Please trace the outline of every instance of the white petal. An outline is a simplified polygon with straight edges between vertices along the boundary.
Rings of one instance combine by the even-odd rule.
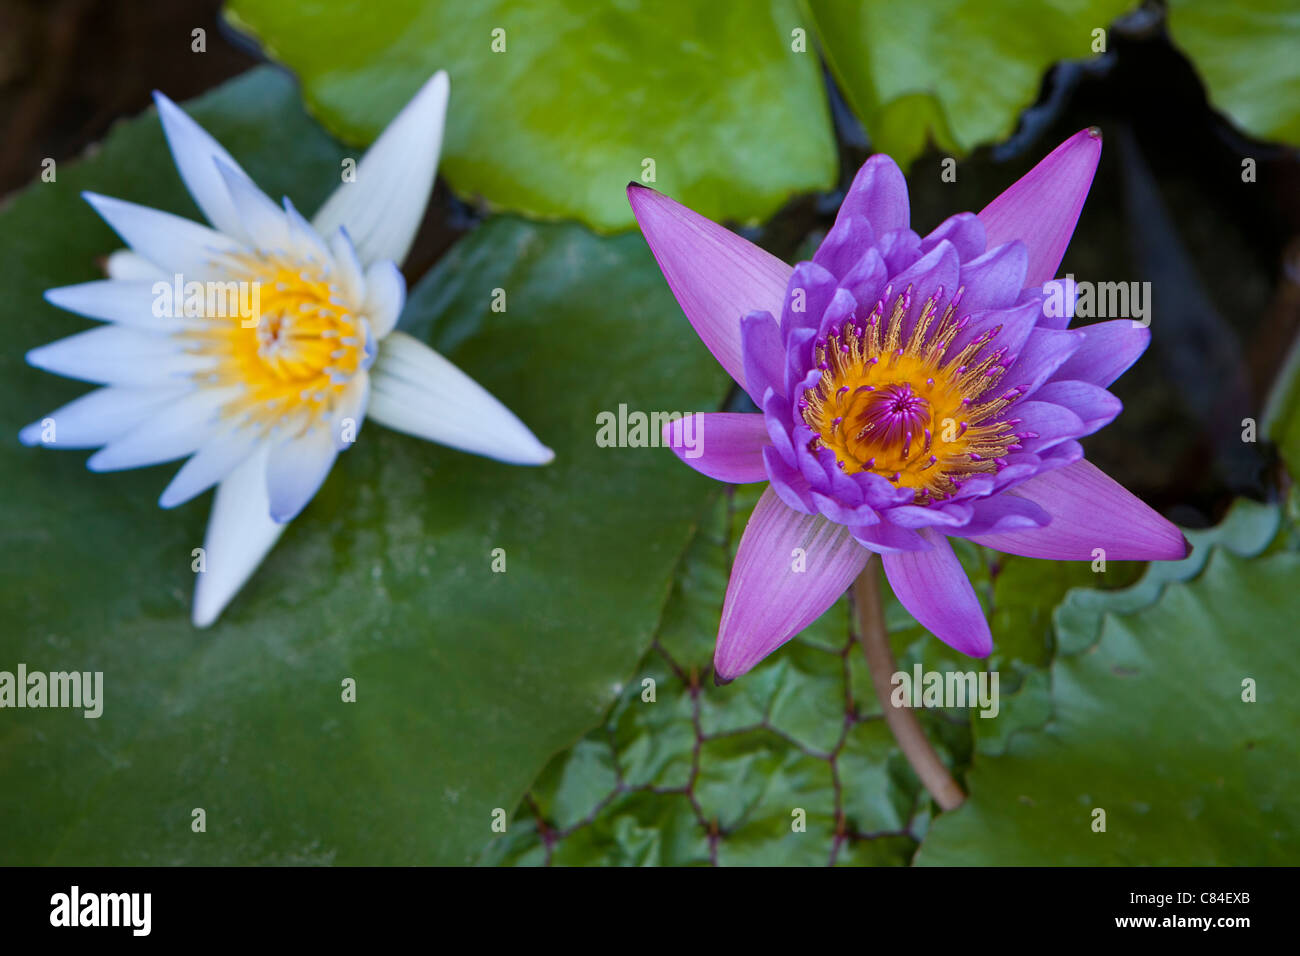
[[[406,291],[405,280],[393,261],[385,260],[371,264],[365,275],[366,296],[363,309],[370,321],[373,333],[381,339],[388,335],[396,325],[405,303]]]
[[[289,226],[285,212],[245,175],[218,158],[214,162],[231,196],[242,225],[242,234],[250,245],[262,250],[288,251],[291,246]]]
[[[162,408],[176,401],[189,390],[184,388],[148,388],[106,387],[92,391],[48,414],[40,421],[27,426],[19,433],[20,441],[29,446],[40,444],[62,448],[95,448],[114,440],[132,429]],[[45,420],[53,421],[53,440],[47,443],[43,441]]]
[[[357,165],[355,182],[342,182],[312,220],[321,235],[329,235],[342,225],[348,229],[363,265],[387,259],[400,264],[406,256],[421,221],[434,183],[441,147],[449,89],[448,75],[441,71],[431,78],[390,123]]]
[[[245,251],[239,243],[230,237],[184,218],[136,204],[87,192],[82,195],[134,251],[170,274],[182,274],[186,279],[201,280],[208,276],[221,274],[220,256]]]
[[[405,333],[395,331],[381,341],[379,356],[371,373],[371,394],[368,412],[369,417],[393,429],[509,463],[531,465],[547,464],[555,454],[541,443],[520,420],[488,392],[441,355]]]
[[[221,482],[216,493],[204,542],[205,570],[197,576],[192,619],[196,627],[210,626],[259,565],[287,526],[270,520],[266,485],[266,467],[270,446],[264,445]]]
[[[87,467],[98,472],[127,469],[161,463],[189,455],[203,445],[221,426],[220,408],[240,393],[238,385],[222,388],[206,388],[196,390],[168,406],[105,446],[88,460]]]
[[[119,249],[110,254],[105,262],[105,273],[112,279],[130,280],[147,279],[154,280],[172,278],[169,274],[142,256],[128,249]]]
[[[245,426],[218,433],[205,442],[184,464],[160,496],[159,505],[164,508],[175,507],[193,498],[225,478],[257,449],[258,442],[264,440],[264,433],[261,429]]]
[[[317,426],[273,448],[268,463],[266,479],[271,518],[284,524],[298,515],[320,488],[333,465],[339,451],[328,428]]]
[[[322,264],[330,264],[333,258],[325,242],[311,225],[301,216],[288,197],[284,197],[283,204],[289,227],[291,250],[301,259]]]
[[[128,280],[108,279],[49,289],[44,294],[45,299],[53,305],[84,316],[146,331],[168,334],[179,330],[188,320],[175,314],[180,312],[183,303],[173,303],[173,284],[169,279],[145,279]],[[157,315],[155,306],[161,302],[166,308],[160,309],[173,314]]]
[[[116,325],[108,325],[86,331],[31,350],[25,355],[29,364],[53,373],[102,384],[131,385],[179,386],[195,372],[210,368],[218,361],[215,357],[182,351],[182,343],[172,336],[148,333]]]
[[[240,218],[226,185],[214,164],[214,158],[223,161],[242,178],[249,179],[230,154],[209,134],[165,95],[155,90],[154,97],[161,123],[179,173],[189,192],[208,220],[216,229],[229,235],[240,236]]]
[[[357,256],[346,228],[341,227],[330,236],[329,245],[336,269],[335,279],[346,301],[352,306],[363,300],[365,279],[362,265]]]

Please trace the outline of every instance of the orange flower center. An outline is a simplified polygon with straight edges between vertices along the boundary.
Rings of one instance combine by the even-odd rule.
[[[962,290],[939,312],[942,290],[926,302],[904,342],[903,323],[911,303],[911,288],[896,298],[887,319],[879,303],[862,326],[849,322],[816,344],[815,357],[822,374],[817,386],[806,390],[799,405],[804,421],[815,434],[809,448],[829,447],[846,473],[873,471],[900,486],[915,489],[918,505],[948,498],[970,475],[995,472],[1008,452],[1018,447],[1013,422],[997,418],[1021,393],[1018,388],[984,399],[1005,372],[1005,349],[986,350],[1002,326],[985,331],[954,354],[950,347],[967,322],[956,317]]]

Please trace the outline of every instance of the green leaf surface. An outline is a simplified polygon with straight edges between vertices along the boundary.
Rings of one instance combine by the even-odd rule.
[[[423,81],[440,68],[450,72],[452,90],[441,172],[462,196],[484,199],[491,207],[543,218],[578,218],[601,230],[619,230],[634,224],[624,193],[629,180],[645,181],[713,219],[753,222],[769,217],[793,192],[828,189],[836,178],[836,158],[820,67],[814,49],[796,53],[793,30],[808,30],[796,0],[729,0],[704,4],[686,0],[608,4],[577,0],[538,0],[525,4],[503,0],[392,0],[378,6],[370,0],[230,0],[226,15],[300,76],[308,103],[325,124],[349,141],[369,142]]]
[[[1195,66],[1207,88],[1211,104],[1229,116],[1243,131],[1257,138],[1300,145],[1300,59],[1296,55],[1297,38],[1300,34],[1300,7],[1292,0],[1168,0],[1168,29],[1173,42],[1184,50]]]
[[[1263,547],[1278,527],[1277,509],[1246,505],[1200,543],[1201,563],[1164,576],[1157,587],[1147,582],[1089,600],[1101,627],[1088,651],[1059,657],[1050,671],[1050,685],[1036,688],[1047,717],[1039,728],[1023,727],[994,755],[977,755],[967,776],[969,801],[932,822],[916,862],[955,865],[1223,865],[1292,863],[1300,849],[1300,800],[1296,799],[1300,753],[1294,730],[1299,720],[1300,667],[1290,641],[1300,610],[1300,554]]]
[[[882,0],[808,0],[824,53],[845,96],[870,136],[874,150],[891,154],[905,169],[925,148],[930,138],[941,151],[959,156],[983,144],[1003,140],[1014,131],[1020,112],[1037,99],[1045,70],[1058,61],[1093,56],[1094,30],[1105,30],[1113,19],[1134,5],[1132,0],[1068,0],[1047,4],[1034,0],[918,0],[903,4]]]
[[[371,422],[241,595],[209,632],[190,627],[191,550],[202,544],[208,498],[167,513],[155,505],[171,467],[95,476],[84,469],[84,454],[21,448],[16,431],[87,388],[25,366],[23,350],[91,326],[41,302],[42,289],[97,277],[95,261],[121,244],[78,197],[85,188],[193,216],[153,114],[120,125],[99,150],[18,196],[0,214],[3,424],[0,459],[6,493],[0,509],[0,670],[103,672],[104,702],[98,720],[64,708],[0,711],[1,863],[26,864],[460,863],[472,859],[489,839],[494,809],[511,812],[546,761],[597,723],[649,644],[680,556],[716,487],[658,448],[597,448],[595,415],[625,402],[634,410],[717,408],[725,384],[715,362],[695,340],[639,235],[603,240],[576,226],[491,220],[457,245],[411,294],[403,321],[514,409],[558,455],[544,470],[513,467],[391,433]],[[193,113],[270,193],[313,210],[337,180],[342,149],[303,113],[290,79],[262,68],[191,104]],[[356,703],[341,701],[341,681],[356,679]],[[507,312],[492,312],[493,289],[506,290]],[[206,833],[191,830],[193,809],[206,810]],[[506,573],[490,568],[495,548],[505,549]],[[561,787],[561,803],[574,806],[585,794]]]

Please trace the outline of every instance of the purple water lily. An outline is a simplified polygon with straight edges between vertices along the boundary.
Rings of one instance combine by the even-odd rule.
[[[632,184],[628,199],[658,263],[697,335],[763,411],[753,414],[701,413],[666,427],[664,441],[692,468],[727,483],[769,482],[745,529],[727,590],[715,654],[716,676],[723,681],[737,678],[820,616],[878,553],[896,596],[922,625],[958,651],[979,658],[992,652],[991,630],[947,537],[963,537],[1002,552],[1058,560],[1131,560],[1180,559],[1190,547],[1177,528],[1083,458],[1078,439],[1108,424],[1122,408],[1107,388],[1147,348],[1149,330],[1124,318],[1070,330],[1074,283],[1053,279],[1089,189],[1102,147],[1098,130],[1074,135],[978,214],[955,214],[923,238],[910,228],[906,180],[891,158],[876,154],[862,166],[814,260],[791,266],[656,191]]]

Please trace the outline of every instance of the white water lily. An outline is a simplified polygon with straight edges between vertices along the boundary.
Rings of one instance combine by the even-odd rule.
[[[403,432],[510,463],[541,466],[555,457],[508,409],[441,355],[395,328],[407,292],[398,265],[410,249],[435,180],[449,91],[448,75],[440,71],[407,103],[309,224],[286,198],[281,209],[258,188],[221,145],[165,96],[155,94],[158,113],[179,173],[212,228],[164,212],[87,192],[85,198],[129,246],[108,259],[109,279],[49,290],[45,297],[56,306],[108,323],[28,352],[30,365],[102,386],[23,429],[20,440],[29,445],[99,450],[87,461],[91,471],[114,471],[188,458],[159,498],[162,508],[174,507],[217,485],[204,543],[204,569],[198,574],[191,619],[200,628],[211,624],[261,563],[284,529],[318,491],[340,451],[348,448],[365,417]],[[221,294],[241,305],[226,309]]]

